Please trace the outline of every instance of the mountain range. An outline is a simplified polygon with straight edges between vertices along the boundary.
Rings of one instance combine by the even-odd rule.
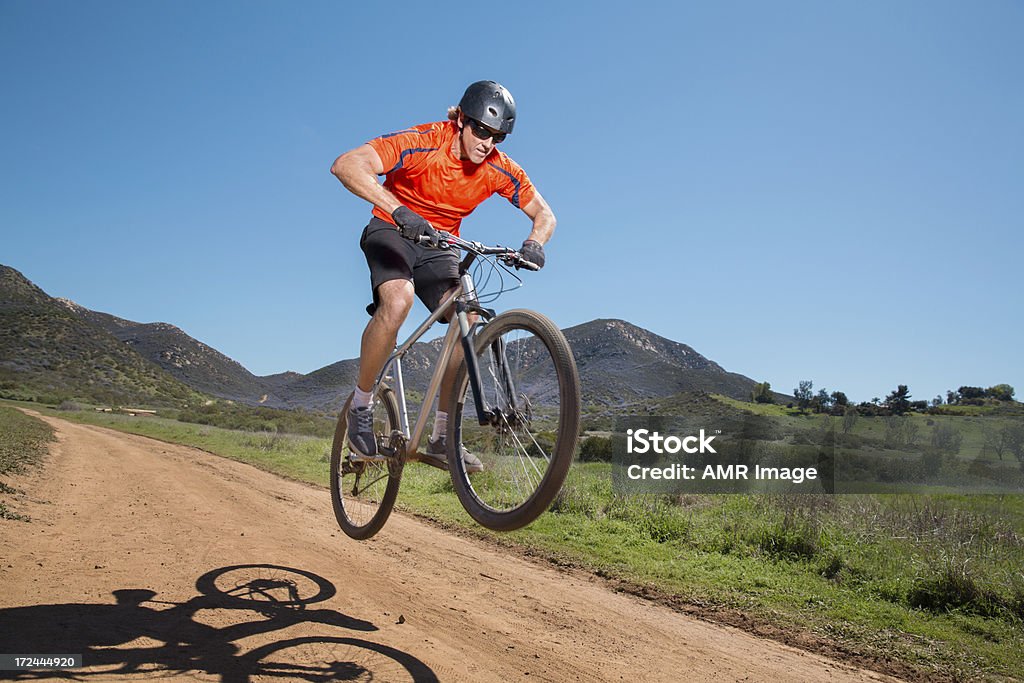
[[[342,360],[306,374],[289,372],[257,377],[239,363],[167,322],[139,323],[82,307],[70,300],[52,298],[14,269],[0,264],[0,396],[54,400],[63,397],[110,403],[143,402],[158,405],[178,405],[215,397],[252,405],[336,411],[355,382],[359,359]],[[704,391],[749,400],[754,380],[726,370],[688,346],[660,336],[623,320],[599,319],[563,330],[576,357],[586,406],[609,408],[690,391]],[[407,387],[419,390],[426,386],[442,340],[415,344],[403,360],[403,372]]]

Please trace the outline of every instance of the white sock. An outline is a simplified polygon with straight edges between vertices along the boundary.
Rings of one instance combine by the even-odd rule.
[[[447,420],[448,416],[447,412],[437,411],[434,422],[432,434],[429,441],[437,441],[441,436],[445,435],[447,426]]]
[[[363,392],[357,385],[354,392],[352,404],[354,408],[369,407],[371,404],[372,394],[369,392]]]

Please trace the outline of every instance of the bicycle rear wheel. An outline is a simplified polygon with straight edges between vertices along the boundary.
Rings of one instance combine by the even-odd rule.
[[[481,329],[476,338],[476,355],[480,371],[484,406],[493,413],[488,425],[479,424],[466,363],[462,364],[456,377],[448,421],[449,467],[456,493],[468,513],[480,524],[492,530],[505,531],[524,527],[544,512],[560,489],[572,462],[578,437],[580,418],[580,390],[576,364],[564,335],[548,318],[530,310],[514,310],[499,315]],[[469,477],[456,445],[462,443],[483,462],[484,471]]]
[[[339,525],[346,535],[358,540],[368,539],[380,530],[390,515],[399,489],[403,465],[401,454],[381,461],[352,461],[347,435],[348,414],[352,399],[351,395],[343,407],[339,416],[331,449],[330,482],[333,508]],[[385,385],[379,385],[373,405],[374,429],[380,453],[396,448],[392,442],[392,435],[398,428],[398,407],[393,391]]]

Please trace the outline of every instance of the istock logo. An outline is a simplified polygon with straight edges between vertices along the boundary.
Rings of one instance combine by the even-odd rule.
[[[673,435],[663,436],[657,431],[652,432],[647,429],[627,429],[627,454],[676,454],[681,451],[689,454],[704,453],[718,453],[710,443],[715,439],[714,435],[706,436],[704,429],[700,429],[699,435],[692,435],[681,438]]]

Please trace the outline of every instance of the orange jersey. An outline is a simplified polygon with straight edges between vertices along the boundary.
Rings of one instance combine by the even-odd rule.
[[[458,235],[462,219],[492,194],[498,193],[520,209],[532,201],[536,192],[529,178],[519,165],[495,147],[480,165],[458,158],[451,150],[459,132],[456,123],[449,120],[420,125],[373,139],[368,143],[377,153],[386,168],[384,185],[399,201],[431,223],[435,228]],[[394,225],[391,216],[375,206],[372,214]]]

